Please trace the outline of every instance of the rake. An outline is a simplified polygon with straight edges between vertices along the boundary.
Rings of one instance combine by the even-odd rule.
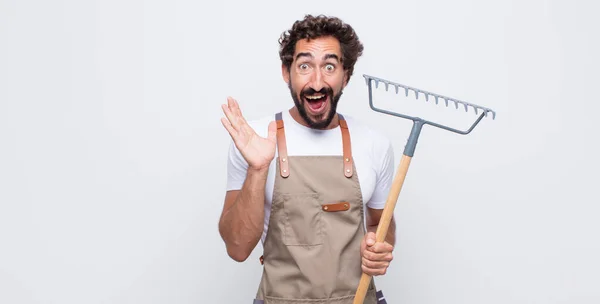
[[[476,127],[483,118],[491,115],[495,121],[496,116],[496,112],[488,108],[438,94],[371,76],[367,75],[363,75],[366,81],[368,87],[370,108],[374,111],[402,118],[411,120],[413,125],[389,193],[376,232],[376,242],[383,242],[387,233],[395,207],[419,138],[423,126],[428,125],[463,135],[467,135]],[[397,95],[402,88],[407,98],[410,92],[414,93],[416,99],[418,99],[420,94],[424,95],[427,102],[431,98],[435,98],[435,103],[439,104],[440,100],[444,102],[447,108],[452,104],[456,108],[463,107],[466,113],[471,107],[475,114],[479,116],[469,128],[465,130],[460,130],[420,118],[407,115],[378,108],[373,103],[373,82],[376,90],[379,86],[381,82],[385,87],[387,92],[392,85]],[[365,296],[371,280],[371,276],[363,272],[356,293],[353,304],[363,304]]]

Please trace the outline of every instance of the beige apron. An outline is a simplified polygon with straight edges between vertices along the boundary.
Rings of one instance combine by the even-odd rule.
[[[365,233],[362,195],[351,153],[350,138],[346,122],[341,114],[339,114],[343,143],[343,156],[296,156],[288,157],[283,123],[281,113],[276,113],[278,155],[270,219],[261,262],[264,266],[262,277],[254,304],[322,304],[352,304],[362,273],[361,266],[360,244]],[[364,304],[386,303],[381,292],[376,292],[373,280],[365,297]]]

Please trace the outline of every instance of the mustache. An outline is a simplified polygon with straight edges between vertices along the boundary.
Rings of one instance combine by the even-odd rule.
[[[311,88],[308,88],[302,91],[301,94],[304,95],[313,95],[319,93],[325,95],[329,95],[329,96],[333,95],[333,89],[325,87],[318,91],[317,91]]]

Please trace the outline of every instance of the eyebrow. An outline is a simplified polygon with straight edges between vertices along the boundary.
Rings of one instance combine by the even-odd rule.
[[[324,56],[324,60],[330,59],[332,58],[339,62],[340,61],[339,57],[335,54],[328,54]]]
[[[307,52],[301,52],[296,55],[296,60],[297,60],[302,57],[306,57],[313,58],[315,57],[311,54]],[[332,59],[332,58],[337,60],[338,62],[340,61],[339,57],[335,54],[333,54],[329,53],[331,54],[326,54],[323,59],[323,60]]]

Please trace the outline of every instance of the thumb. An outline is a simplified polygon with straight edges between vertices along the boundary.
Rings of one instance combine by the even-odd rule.
[[[368,232],[366,236],[366,242],[367,246],[373,246],[375,244],[376,240],[376,236],[374,232]]]
[[[276,139],[277,130],[277,126],[275,121],[271,121],[268,126],[268,138],[269,140],[274,142]]]

